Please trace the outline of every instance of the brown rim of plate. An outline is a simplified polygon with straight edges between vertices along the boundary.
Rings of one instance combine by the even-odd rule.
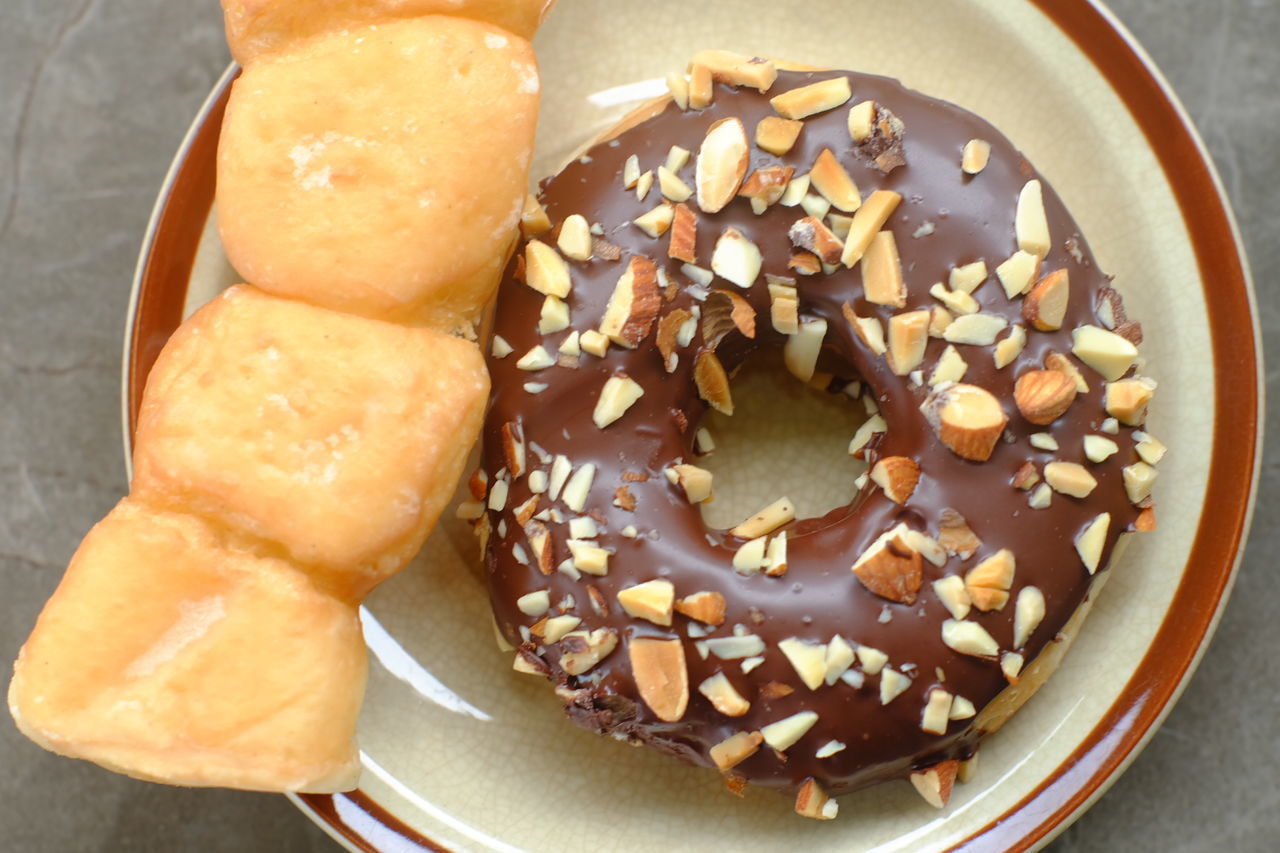
[[[1149,650],[1114,703],[1071,755],[1030,794],[952,850],[1025,850],[1038,848],[1056,836],[1101,795],[1146,744],[1186,684],[1219,617],[1237,570],[1253,505],[1261,440],[1260,356],[1255,311],[1241,242],[1217,175],[1195,129],[1153,63],[1120,22],[1096,0],[1031,0],[1095,65],[1127,107],[1165,171],[1189,232],[1198,236],[1193,248],[1202,282],[1214,281],[1214,292],[1206,295],[1215,378],[1215,425],[1205,503],[1215,511],[1202,516],[1187,563],[1215,571],[1185,572]],[[160,350],[182,318],[186,289],[172,284],[188,282],[199,242],[213,202],[217,141],[231,83],[237,71],[233,65],[221,79],[195,121],[162,188],[140,256],[127,325],[123,378],[126,458],[130,449],[143,384]],[[297,796],[300,806],[354,849],[376,853],[447,850],[395,817],[362,790],[342,794]]]

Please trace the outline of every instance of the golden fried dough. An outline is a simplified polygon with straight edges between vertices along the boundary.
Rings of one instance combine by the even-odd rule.
[[[473,321],[490,295],[514,234],[525,191],[537,113],[539,80],[529,42],[490,25],[459,18],[431,16],[318,36],[288,50],[257,59],[234,84],[223,126],[218,159],[218,222],[227,257],[246,280],[269,292],[365,316],[453,330]]]
[[[262,55],[288,47],[293,43],[319,34],[363,25],[434,14],[452,15],[493,24],[526,39],[531,39],[555,0],[223,0],[227,40],[234,58],[244,66]]]
[[[8,696],[10,710],[22,731],[43,747],[137,777],[187,785],[215,785],[267,790],[334,791],[353,788],[360,768],[353,735],[366,679],[367,659],[355,608],[318,590],[307,577],[284,562],[223,546],[206,525],[191,517],[157,512],[126,498],[86,536],[17,661]]]
[[[152,370],[142,401],[135,444],[133,495],[156,505],[209,517],[217,524],[278,545],[328,589],[350,600],[362,598],[376,583],[403,567],[418,549],[450,497],[479,427],[489,385],[477,345],[433,330],[405,327],[334,312],[235,286],[196,313],[171,338]]]

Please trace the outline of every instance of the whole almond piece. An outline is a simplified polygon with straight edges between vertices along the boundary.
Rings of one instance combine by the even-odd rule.
[[[1042,331],[1053,331],[1061,328],[1065,315],[1069,298],[1069,279],[1068,272],[1065,268],[1052,271],[1041,278],[1026,295],[1022,307],[1023,317],[1036,329]]]
[[[989,459],[1009,419],[998,401],[988,390],[962,382],[947,386],[942,386],[928,395],[920,407],[942,443],[959,456],[975,461],[985,461]]]
[[[683,646],[679,639],[667,639],[648,637],[637,637],[630,641],[628,648],[633,677],[642,700],[659,719],[665,722],[676,722],[684,716],[689,700],[688,674]]]
[[[1078,394],[1074,380],[1065,373],[1054,370],[1036,370],[1027,371],[1016,381],[1014,395],[1015,403],[1025,419],[1034,424],[1041,425],[1050,424],[1068,410]]]
[[[724,208],[737,194],[745,176],[749,161],[749,145],[743,124],[737,117],[719,120],[711,125],[698,152],[695,169],[695,180],[698,206],[705,212],[714,213]]]

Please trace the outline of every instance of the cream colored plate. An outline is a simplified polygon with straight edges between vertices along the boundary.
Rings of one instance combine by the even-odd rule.
[[[511,671],[510,655],[497,652],[471,532],[451,519],[440,526],[413,567],[378,590],[369,601],[369,641],[376,655],[360,729],[366,769],[362,789],[385,809],[438,844],[457,849],[554,851],[587,846],[618,851],[672,849],[851,851],[934,850],[955,844],[994,820],[1048,778],[1100,720],[1147,651],[1181,575],[1203,508],[1214,381],[1201,283],[1178,205],[1150,147],[1111,86],[1075,44],[1032,4],[1007,0],[859,2],[590,2],[563,0],[537,41],[544,77],[543,115],[534,172],[540,177],[637,101],[662,90],[660,79],[704,46],[896,76],[912,87],[955,102],[990,119],[1018,145],[1058,189],[1149,335],[1143,351],[1161,388],[1149,428],[1171,447],[1157,490],[1162,529],[1133,543],[1062,669],[1019,716],[983,748],[979,777],[958,789],[947,811],[931,810],[903,781],[842,798],[840,820],[826,824],[796,818],[788,799],[756,790],[737,801],[714,773],[690,769],[662,756],[594,736],[565,721],[546,683]],[[851,495],[848,476],[819,475],[840,459],[851,421],[814,428],[815,441],[779,443],[775,423],[737,441],[772,448],[756,463],[738,447],[732,466],[744,509],[775,495],[777,481],[811,483],[801,505],[819,511]],[[235,279],[220,250],[211,220],[192,275],[188,312]],[[767,484],[767,492],[751,495],[751,482]],[[769,394],[767,378],[753,383]]]

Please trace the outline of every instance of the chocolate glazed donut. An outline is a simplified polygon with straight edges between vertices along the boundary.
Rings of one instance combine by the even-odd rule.
[[[500,286],[489,364],[494,386],[469,513],[477,520],[497,625],[516,650],[515,668],[552,679],[570,717],[583,726],[722,770],[733,790],[748,782],[797,792],[797,811],[812,817],[835,816],[834,794],[909,775],[930,803],[944,805],[960,762],[1047,677],[1123,532],[1154,527],[1149,488],[1163,446],[1139,429],[1155,383],[1134,373],[1140,336],[1057,195],[990,123],[886,78],[839,71],[777,71],[769,61],[738,62],[715,52],[705,60],[718,82],[712,89],[696,65],[687,109],[673,103],[570,163],[526,210],[526,240]],[[872,415],[850,448],[871,466],[852,503],[818,518],[797,519],[786,497],[729,531],[707,528],[696,504],[711,494],[710,474],[697,466],[700,422],[709,407],[732,413],[729,378],[755,350],[773,351],[802,381],[862,397]]]

